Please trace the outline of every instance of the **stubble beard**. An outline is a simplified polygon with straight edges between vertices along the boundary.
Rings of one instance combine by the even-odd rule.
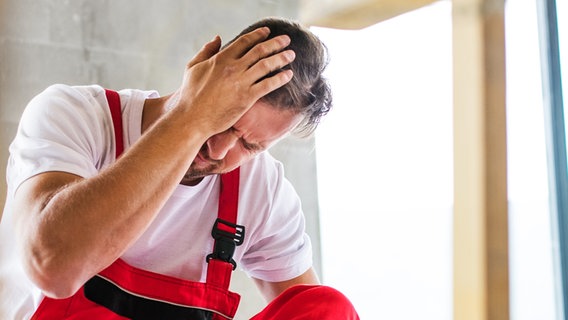
[[[210,163],[209,165],[199,168],[195,162],[192,163],[182,179],[182,184],[188,184],[190,185],[198,183],[202,179],[207,176],[219,173],[219,168],[222,161],[213,160],[209,158],[207,150],[205,146],[203,146],[199,153],[203,159]]]
[[[186,180],[200,179],[210,175],[217,173],[215,172],[218,166],[214,165],[210,165],[206,167],[202,168],[196,168],[195,164],[192,163],[192,164],[185,174],[183,179]]]

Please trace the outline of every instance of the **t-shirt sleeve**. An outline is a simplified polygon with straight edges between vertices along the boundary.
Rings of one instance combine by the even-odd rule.
[[[96,167],[104,153],[98,146],[106,142],[105,133],[108,129],[100,118],[105,116],[100,104],[93,96],[82,93],[72,87],[61,85],[53,85],[32,99],[26,107],[22,115],[15,139],[10,146],[10,157],[8,163],[7,178],[11,190],[15,190],[25,180],[40,173],[51,171],[62,171],[85,177],[93,176],[97,171]]]
[[[252,277],[262,280],[275,282],[289,280],[306,272],[312,265],[312,248],[309,236],[305,233],[305,221],[300,200],[291,183],[285,178],[281,164],[277,163],[275,175],[268,174],[268,185],[264,188],[272,197],[268,200],[265,208],[268,212],[261,214],[263,208],[253,213],[258,217],[256,224],[257,230],[253,231],[250,239],[251,243],[243,257],[243,269]],[[256,199],[261,198],[262,191],[257,190]],[[257,179],[254,183],[259,183]]]

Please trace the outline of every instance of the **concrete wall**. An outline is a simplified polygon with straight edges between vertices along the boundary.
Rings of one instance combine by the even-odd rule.
[[[54,83],[81,84],[95,83],[114,89],[131,88],[156,89],[165,94],[177,88],[185,64],[203,44],[217,34],[227,41],[250,23],[264,16],[280,16],[296,18],[298,11],[298,0],[277,1],[269,0],[215,0],[211,1],[149,0],[100,0],[96,1],[78,0],[0,0],[0,169],[0,179],[4,182],[8,146],[14,135],[22,111],[28,101],[47,86]],[[288,176],[297,187],[302,197],[307,216],[309,231],[312,235],[315,247],[316,269],[321,270],[319,262],[319,234],[317,224],[317,191],[315,183],[315,165],[312,139],[300,141],[291,138],[273,149],[274,154],[285,162]],[[244,319],[263,305],[258,294],[245,295],[238,318]],[[241,274],[237,274],[234,287],[241,291],[251,291],[251,283]],[[0,206],[5,202],[5,183],[0,183]]]

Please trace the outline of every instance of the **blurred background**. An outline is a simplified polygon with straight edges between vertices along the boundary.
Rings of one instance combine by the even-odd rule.
[[[10,143],[16,131],[20,115],[29,100],[51,84],[97,84],[117,90],[125,88],[154,89],[166,95],[178,87],[185,64],[202,45],[218,34],[227,42],[252,22],[269,15],[297,19],[309,26],[329,47],[331,62],[326,74],[334,91],[335,107],[312,138],[287,138],[269,151],[285,164],[286,173],[300,194],[314,248],[315,267],[324,283],[342,290],[353,302],[363,319],[455,319],[454,308],[454,130],[453,48],[452,25],[456,21],[452,1],[350,0],[236,0],[193,1],[171,0],[154,1],[144,0],[0,0],[0,168],[5,168]],[[508,291],[511,320],[564,319],[565,298],[562,229],[555,199],[567,197],[550,186],[557,178],[551,170],[551,141],[547,134],[551,125],[546,116],[549,102],[545,78],[549,71],[543,47],[547,40],[543,28],[551,22],[543,18],[541,0],[510,0],[505,3],[507,131],[507,183],[508,223],[504,228],[509,240]],[[237,271],[231,286],[243,296],[236,319],[247,319],[266,305],[249,278]],[[568,7],[563,0],[553,3],[558,13],[559,60],[568,62]],[[0,184],[0,206],[4,203],[6,188],[4,182]],[[488,1],[484,5],[503,5],[503,1]],[[5,181],[5,169],[1,169],[0,180]],[[563,64],[556,72],[566,74]]]

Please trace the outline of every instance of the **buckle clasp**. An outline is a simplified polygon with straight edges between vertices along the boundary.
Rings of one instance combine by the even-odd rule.
[[[233,258],[236,247],[243,243],[245,235],[245,227],[240,225],[234,224],[219,218],[217,218],[212,229],[211,235],[215,239],[214,252],[206,256],[207,264],[211,258],[227,262],[233,264],[233,270],[235,270],[237,265]]]

